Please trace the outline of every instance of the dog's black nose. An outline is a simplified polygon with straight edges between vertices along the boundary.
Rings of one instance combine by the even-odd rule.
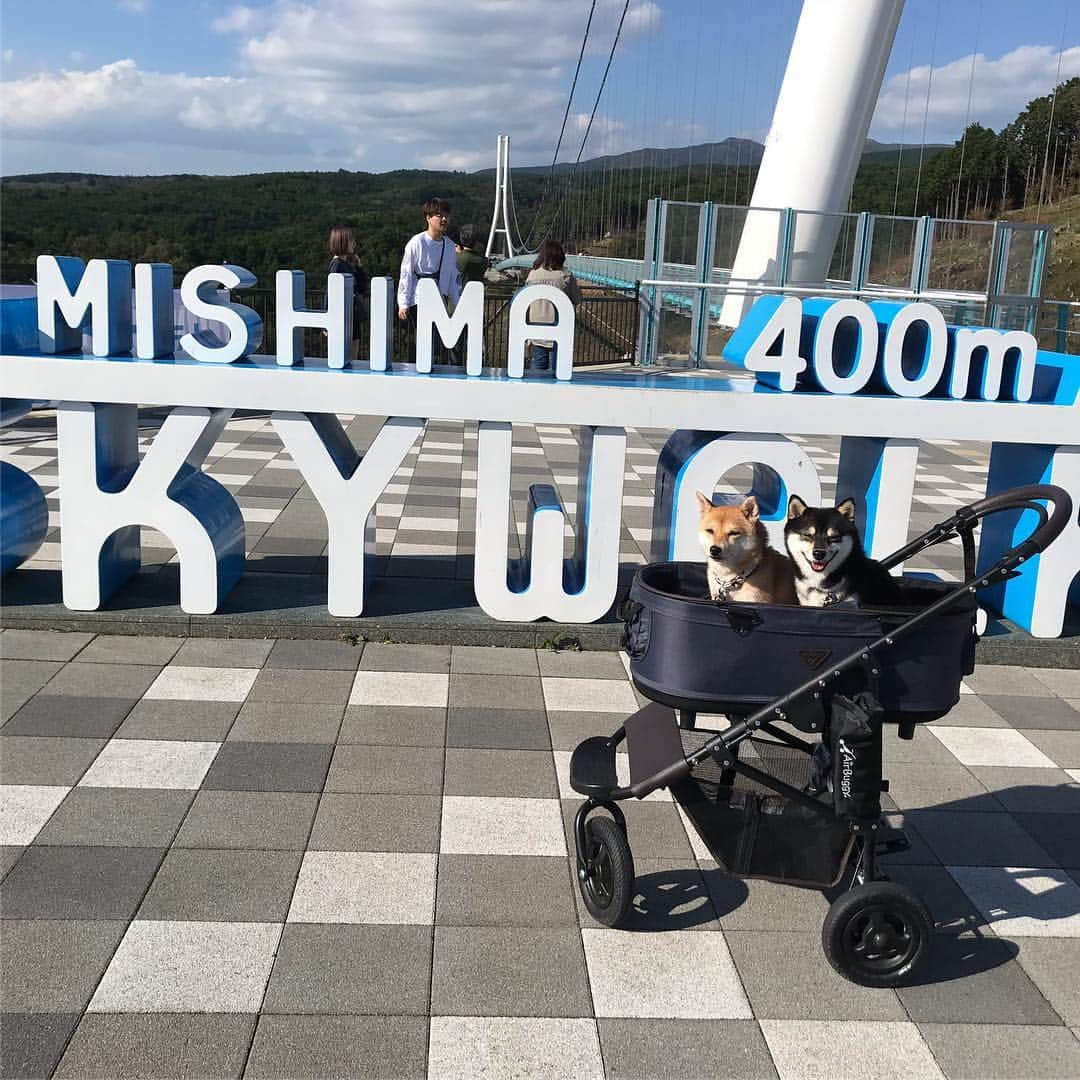
[[[709,553],[710,557],[715,559],[720,557],[722,554],[722,550],[719,546],[713,545],[709,547]]]
[[[824,549],[814,549],[812,553],[814,561],[821,562],[825,560],[827,553]]]

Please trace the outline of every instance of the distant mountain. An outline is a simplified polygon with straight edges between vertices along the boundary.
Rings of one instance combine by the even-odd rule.
[[[718,142],[671,148],[643,148],[616,155],[607,155],[582,161],[577,167],[579,171],[592,172],[608,169],[679,168],[689,166],[704,166],[710,163],[715,167],[759,165],[764,151],[764,145],[753,140],[730,137]],[[905,158],[918,152],[919,147],[897,143],[884,143],[867,138],[862,159],[877,163],[894,163],[902,149]],[[550,166],[512,166],[513,175],[549,173]],[[947,148],[945,144],[927,144],[924,148],[924,160]],[[566,174],[574,168],[572,163],[562,162],[555,166],[555,174]],[[495,174],[493,168],[478,170],[475,175]]]

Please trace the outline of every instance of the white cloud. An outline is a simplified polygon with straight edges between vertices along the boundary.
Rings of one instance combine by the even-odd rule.
[[[91,71],[44,72],[2,84],[6,171],[52,168],[82,169],[83,147],[128,148],[129,172],[161,172],[178,156],[168,148],[243,154],[257,163],[246,168],[367,168],[418,167],[478,168],[493,163],[496,133],[509,132],[517,163],[542,161],[551,154],[587,15],[579,0],[547,0],[540,18],[534,6],[513,0],[460,0],[449,8],[421,0],[279,0],[256,11],[244,4],[224,9],[211,28],[237,35],[237,62],[231,74],[200,76],[146,70],[134,59],[118,60]],[[621,0],[599,0],[589,41],[606,57],[623,6]],[[650,29],[662,15],[653,0],[633,0],[619,46],[630,50],[635,35]],[[614,122],[597,115],[587,154],[610,152],[618,134]],[[577,87],[582,101],[592,101],[599,76],[596,62]],[[188,168],[201,172],[199,155],[192,152]],[[145,7],[149,0],[125,0]]]
[[[970,121],[998,129],[1012,120],[1031,99],[1048,93],[1058,80],[1059,51],[1049,46],[1024,45],[994,60],[975,53],[974,79],[972,83],[972,53],[933,69],[927,64],[895,75],[882,87],[871,127],[871,134],[897,136],[904,130],[904,101],[907,94],[906,136],[908,141],[919,137],[926,111],[928,138],[952,140],[961,133],[968,110],[969,88],[971,92]],[[1080,45],[1063,50],[1060,59],[1060,77],[1062,81],[1080,74]],[[926,105],[928,83],[930,91],[928,110]]]

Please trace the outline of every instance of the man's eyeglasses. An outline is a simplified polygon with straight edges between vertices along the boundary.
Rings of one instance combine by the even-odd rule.
[[[438,212],[434,212],[430,214],[429,213],[428,217],[435,217],[439,218],[443,220],[449,220],[451,214]]]

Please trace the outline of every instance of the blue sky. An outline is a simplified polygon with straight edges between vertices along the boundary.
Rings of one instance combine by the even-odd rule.
[[[590,4],[582,0],[457,0],[449,6],[418,0],[250,0],[246,3],[163,0],[24,0],[4,7],[1,169],[5,174],[49,170],[148,173],[177,172],[231,173],[297,169],[479,168],[493,164],[496,134],[509,132],[516,165],[550,162]],[[679,145],[736,135],[764,139],[801,5],[800,0],[634,0],[584,157],[649,145]],[[1074,0],[907,0],[870,134],[883,141],[920,141],[925,116],[928,141],[953,141],[967,117],[998,128],[1056,79],[1080,74],[1080,10]],[[576,157],[622,7],[621,0],[599,0],[560,160]]]

